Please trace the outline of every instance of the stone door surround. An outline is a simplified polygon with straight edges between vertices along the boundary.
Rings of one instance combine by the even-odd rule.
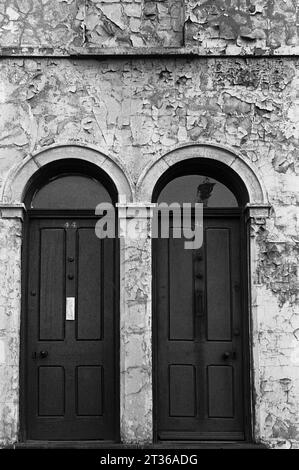
[[[23,223],[25,211],[23,200],[30,178],[42,167],[51,162],[67,158],[73,158],[92,163],[106,172],[114,183],[119,195],[118,214],[120,221],[129,218],[141,223],[146,235],[139,239],[134,239],[129,236],[121,239],[120,256],[120,428],[122,443],[151,443],[153,438],[152,360],[152,273],[151,228],[153,211],[152,192],[160,176],[177,162],[193,158],[210,159],[221,162],[233,169],[243,181],[249,194],[249,203],[246,208],[247,221],[249,229],[250,277],[250,308],[252,331],[257,331],[257,309],[263,307],[255,305],[255,280],[257,243],[255,235],[270,215],[270,209],[265,188],[256,168],[246,159],[227,148],[209,143],[203,143],[199,145],[189,145],[174,149],[154,162],[150,162],[134,185],[125,164],[117,159],[105,155],[96,149],[77,145],[53,146],[27,157],[11,169],[0,191],[0,220],[2,235],[5,245],[3,252],[3,266],[1,274],[5,280],[1,285],[0,296],[0,305],[4,307],[5,323],[5,336],[0,339],[6,346],[6,352],[0,359],[5,370],[5,393],[0,398],[0,415],[5,414],[5,436],[0,427],[0,440],[3,444],[17,442],[20,424],[19,415],[19,362],[21,307],[21,246]],[[252,359],[251,370],[258,370],[258,353],[252,337]],[[251,377],[256,394],[260,388],[258,372]],[[255,408],[255,420],[259,420],[258,403],[251,403]]]

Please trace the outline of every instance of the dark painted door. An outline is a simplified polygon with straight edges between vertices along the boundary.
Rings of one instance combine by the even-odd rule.
[[[242,357],[242,318],[240,292],[240,248],[239,219],[209,217],[204,220],[204,240],[201,250],[184,250],[184,239],[156,239],[156,384],[157,431],[159,439],[203,439],[244,439],[244,409]]]
[[[28,279],[27,305],[25,323],[27,332],[26,405],[27,439],[37,440],[117,440],[117,364],[116,337],[115,240],[110,239],[100,240],[95,235],[95,219],[62,218],[52,219],[37,219],[31,219],[29,233]]]

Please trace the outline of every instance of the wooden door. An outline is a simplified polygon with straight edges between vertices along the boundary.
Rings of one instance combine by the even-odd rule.
[[[158,239],[155,244],[156,288],[155,334],[156,338],[156,407],[158,439],[175,440],[218,440],[244,440],[244,404],[243,381],[244,377],[242,349],[246,343],[243,334],[243,316],[240,296],[241,292],[240,222],[239,218],[225,218],[209,217],[204,220],[204,239],[202,247],[198,250],[184,250],[184,239]]]
[[[96,237],[94,228],[96,220],[91,218],[59,218],[54,219],[50,218],[35,218],[30,221],[28,247],[28,259],[27,306],[25,314],[26,336],[26,401],[25,408],[27,429],[26,438],[30,440],[103,440],[116,441],[118,434],[118,393],[117,389],[118,377],[118,362],[116,332],[117,323],[116,312],[117,289],[115,282],[116,240],[109,239],[101,240]]]

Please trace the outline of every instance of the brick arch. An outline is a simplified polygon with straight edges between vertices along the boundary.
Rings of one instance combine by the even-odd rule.
[[[249,204],[258,205],[268,205],[268,200],[266,191],[261,178],[258,174],[258,170],[242,156],[238,155],[229,149],[211,144],[198,144],[196,145],[189,145],[174,149],[161,157],[153,163],[151,162],[144,170],[137,183],[136,192],[136,199],[139,201],[151,201],[155,186],[161,176],[174,165],[180,162],[186,161],[197,158],[204,160],[207,159],[222,163],[236,172],[243,182],[248,192],[249,198]]]
[[[133,186],[122,164],[116,159],[108,156],[93,148],[76,145],[60,145],[58,146],[52,146],[27,157],[22,162],[11,169],[4,183],[0,199],[0,203],[7,204],[19,204],[23,202],[24,197],[27,185],[31,177],[41,168],[50,163],[65,159],[77,159],[82,161],[91,163],[106,173],[114,183],[119,195],[125,195],[127,201],[132,201],[133,195]]]

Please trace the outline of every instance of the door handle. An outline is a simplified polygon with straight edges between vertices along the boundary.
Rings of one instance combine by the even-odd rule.
[[[35,361],[39,356],[42,359],[46,358],[47,356],[48,358],[48,351],[43,350],[39,352],[39,353],[35,351],[32,353],[32,357]]]
[[[48,351],[43,350],[41,351],[40,351],[39,355],[41,359],[43,359],[47,357],[48,357]]]
[[[236,357],[236,352],[234,351],[231,352],[227,351],[225,352],[224,352],[222,356],[224,360],[226,360],[230,358],[231,357],[233,359],[237,358]]]

